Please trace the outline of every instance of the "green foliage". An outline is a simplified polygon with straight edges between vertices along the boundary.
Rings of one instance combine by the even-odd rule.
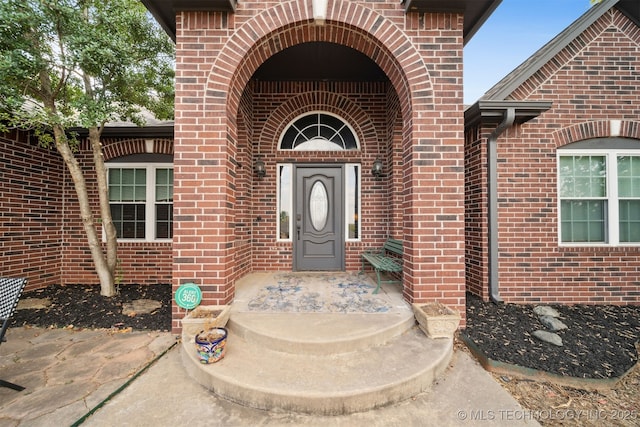
[[[5,128],[41,129],[59,124],[63,129],[101,127],[109,121],[131,121],[138,124],[144,124],[143,110],[150,110],[158,119],[171,119],[173,114],[174,46],[170,39],[155,23],[141,3],[135,0],[1,0],[0,5],[0,120]]]

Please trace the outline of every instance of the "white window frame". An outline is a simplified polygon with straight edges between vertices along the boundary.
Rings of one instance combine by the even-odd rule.
[[[291,242],[293,233],[293,219],[290,215],[289,222],[289,238],[284,239],[280,237],[281,233],[281,221],[280,223],[281,207],[280,203],[282,192],[288,192],[290,196],[287,201],[288,212],[292,215],[293,213],[293,164],[289,163],[278,163],[276,166],[278,172],[277,175],[277,193],[276,197],[277,203],[276,215],[277,235],[277,241],[284,242]],[[289,174],[290,180],[288,188],[281,188],[280,172],[281,168],[289,169]]]
[[[146,169],[145,223],[145,238],[118,238],[118,242],[172,242],[173,238],[156,238],[156,193],[156,169],[174,169],[173,163],[147,163],[125,162],[118,163],[116,162],[106,162],[107,174],[107,186],[109,186],[108,180],[109,174],[109,169]],[[103,241],[107,239],[103,229]]]
[[[344,220],[345,234],[345,242],[357,242],[361,241],[361,228],[362,206],[361,195],[362,197],[362,165],[358,163],[347,163],[345,165],[344,194],[344,206],[345,216]],[[347,180],[346,176],[349,167],[357,167],[358,191],[357,203],[358,209],[357,215],[358,215],[357,227],[358,227],[357,233],[358,237],[356,238],[349,238],[349,220],[350,222],[349,213],[347,210],[349,203],[349,189],[347,186]]]
[[[302,151],[316,151],[320,152],[325,151],[359,151],[361,148],[358,136],[354,129],[350,124],[350,123],[340,116],[331,112],[320,110],[314,110],[298,115],[286,125],[279,137],[278,150],[287,152]],[[282,148],[283,139],[287,131],[300,119],[313,114],[322,114],[333,117],[341,121],[345,127],[349,129],[355,139],[356,147],[355,149],[346,149],[332,142],[319,138],[308,140],[304,146],[300,147],[288,149]]]
[[[640,156],[640,151],[636,150],[622,149],[558,149],[556,159],[557,168],[556,172],[557,182],[557,237],[560,247],[635,247],[640,246],[640,242],[620,242],[619,229],[619,209],[617,160],[619,156],[632,156],[636,157]],[[606,200],[607,208],[605,226],[605,235],[608,241],[602,242],[562,242],[562,221],[561,202],[566,199],[561,198],[560,161],[560,157],[575,157],[577,156],[601,156],[605,157],[606,174],[606,196],[601,200]]]

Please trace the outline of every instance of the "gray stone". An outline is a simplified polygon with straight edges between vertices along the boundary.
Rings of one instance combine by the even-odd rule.
[[[147,314],[152,312],[158,309],[162,306],[161,302],[155,300],[147,299],[139,299],[133,301],[130,303],[124,303],[122,311],[124,315],[131,316],[135,316],[138,314]]]
[[[541,330],[537,330],[533,332],[533,336],[541,341],[549,343],[558,346],[563,346],[562,340],[559,335],[551,332]]]
[[[50,299],[46,298],[25,298],[19,300],[18,305],[16,308],[17,310],[36,309],[42,309],[50,307],[52,303]]]
[[[568,328],[566,324],[563,323],[563,322],[556,318],[548,315],[544,315],[539,317],[539,319],[543,325],[553,332],[561,330],[566,329]]]
[[[533,310],[536,315],[541,316],[549,316],[557,318],[561,316],[560,315],[558,311],[549,306],[536,306]]]

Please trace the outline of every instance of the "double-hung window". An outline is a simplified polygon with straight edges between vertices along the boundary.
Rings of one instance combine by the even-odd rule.
[[[124,163],[108,163],[108,178],[109,196],[112,219],[116,229],[118,239],[151,241],[171,239],[173,230],[173,169],[171,163],[150,163],[146,164]]]
[[[558,175],[560,238],[562,244],[575,245],[585,244],[594,245],[640,245],[640,151],[625,149],[626,144],[619,144],[622,148],[604,149],[562,149],[558,151]],[[585,144],[589,147],[595,144]]]

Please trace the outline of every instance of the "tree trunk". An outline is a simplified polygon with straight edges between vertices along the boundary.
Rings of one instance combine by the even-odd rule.
[[[113,272],[109,268],[106,258],[103,252],[100,238],[94,222],[85,181],[81,168],[78,163],[69,144],[63,129],[60,125],[54,125],[54,135],[57,148],[64,160],[69,170],[73,180],[80,208],[82,222],[87,238],[94,265],[100,281],[101,295],[108,297],[114,296],[116,292],[115,288]]]
[[[98,190],[102,223],[106,239],[106,257],[107,265],[112,277],[116,278],[117,258],[117,249],[118,247],[116,230],[112,218],[108,194],[107,173],[105,165],[101,142],[101,131],[97,128],[89,128],[89,139],[92,149],[93,157],[93,161],[97,177]]]

